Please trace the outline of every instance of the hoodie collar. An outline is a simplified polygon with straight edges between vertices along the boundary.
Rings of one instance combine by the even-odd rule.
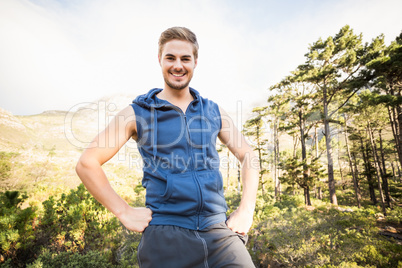
[[[135,99],[132,102],[146,108],[152,108],[171,107],[175,107],[174,105],[169,102],[165,100],[159,99],[156,95],[162,91],[162,89],[160,88],[156,88],[152,89],[147,93],[139,96]],[[194,99],[192,103],[200,101],[200,96],[199,92],[194,89],[190,87],[190,93],[193,97]]]

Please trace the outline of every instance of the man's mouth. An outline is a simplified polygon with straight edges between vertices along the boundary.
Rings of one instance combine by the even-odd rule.
[[[183,77],[185,74],[186,73],[170,73],[175,77]]]

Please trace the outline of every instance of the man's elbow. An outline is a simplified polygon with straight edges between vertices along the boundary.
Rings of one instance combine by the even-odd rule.
[[[81,179],[83,174],[85,170],[91,169],[91,165],[92,167],[93,165],[90,160],[91,159],[87,159],[87,157],[81,156],[79,160],[78,159],[77,163],[75,167],[75,170],[77,174]]]
[[[84,168],[83,162],[81,158],[77,161],[77,163],[75,167],[76,174],[80,177],[82,177],[79,175],[81,175]]]

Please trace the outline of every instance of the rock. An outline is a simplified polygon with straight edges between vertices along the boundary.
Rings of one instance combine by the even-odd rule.
[[[315,207],[313,206],[307,206],[305,207],[307,211],[311,211],[315,210]]]
[[[391,226],[385,226],[384,228],[384,232],[385,231],[393,233],[398,233],[397,229]]]
[[[337,207],[338,210],[342,212],[353,212],[353,209],[349,208],[345,208]]]

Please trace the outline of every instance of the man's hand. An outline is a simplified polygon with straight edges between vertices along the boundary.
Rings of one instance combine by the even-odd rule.
[[[226,222],[228,228],[232,230],[233,232],[238,233],[242,235],[246,235],[250,229],[253,221],[253,212],[244,211],[244,210],[237,209],[231,214]]]
[[[149,224],[149,223],[152,219],[152,211],[148,208],[142,207],[138,207],[134,208],[129,206],[125,212],[119,217],[119,219],[126,228],[132,231],[139,232],[143,232],[145,229]]]

